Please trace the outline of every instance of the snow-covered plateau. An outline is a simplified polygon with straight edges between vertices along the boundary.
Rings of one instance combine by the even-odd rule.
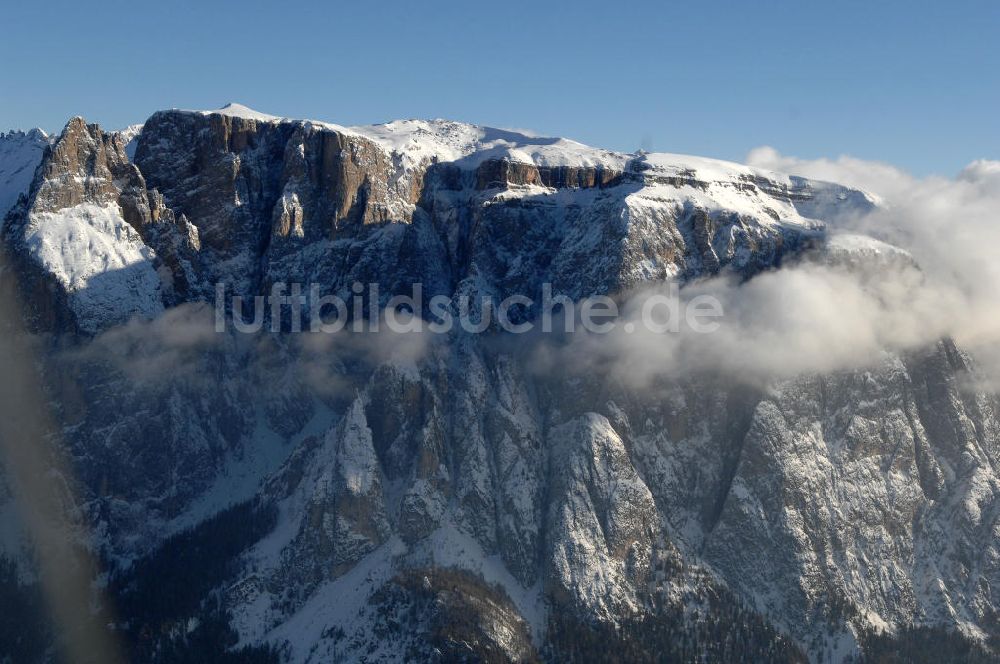
[[[881,202],[858,189],[706,158],[601,150],[570,140],[441,120],[409,120],[355,127],[277,117],[232,104],[214,111],[166,110],[117,133],[74,117],[58,137],[38,132],[0,134],[3,287],[18,294],[25,325],[34,335],[64,471],[46,474],[81,525],[80,543],[101,566],[93,604],[118,616],[106,621],[133,661],[551,661],[805,662],[907,661],[908,653],[992,662],[1000,639],[1000,545],[1000,405],[967,353],[948,338],[910,348],[884,348],[865,365],[748,381],[723,367],[703,372],[655,371],[640,382],[595,361],[592,352],[460,331],[408,344],[393,338],[216,332],[212,310],[217,283],[245,299],[268,294],[274,283],[316,284],[347,299],[354,283],[378,284],[382,305],[420,282],[424,294],[539,298],[545,285],[574,300],[597,294],[623,297],[668,280],[687,286],[719,278],[741,285],[807,261],[874,271],[916,264],[907,251],[845,229]],[[3,555],[16,569],[4,587],[20,602],[37,590],[30,539],[18,529],[12,489],[0,486]],[[39,618],[39,650],[23,661],[53,656]]]

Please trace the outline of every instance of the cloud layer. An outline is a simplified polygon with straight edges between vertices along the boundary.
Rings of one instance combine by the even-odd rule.
[[[868,216],[846,222],[844,228],[833,228],[832,232],[851,231],[863,233],[903,248],[912,254],[925,279],[904,294],[908,301],[896,302],[894,309],[910,309],[913,313],[909,321],[893,321],[903,342],[929,342],[943,334],[950,336],[985,363],[1000,366],[994,359],[1000,339],[1000,258],[996,255],[1000,242],[1000,161],[981,160],[971,163],[954,178],[936,176],[919,179],[891,166],[844,157],[834,160],[807,161],[783,156],[768,147],[751,151],[748,160],[753,166],[776,168],[810,177],[839,181],[871,191],[882,199],[883,205]]]
[[[610,376],[642,388],[657,380],[697,372],[718,373],[732,380],[765,383],[806,373],[823,373],[872,365],[885,353],[921,348],[949,336],[976,358],[992,386],[1000,385],[1000,259],[1000,161],[975,161],[954,178],[934,177],[919,179],[889,165],[846,157],[808,161],[785,156],[770,148],[752,150],[747,160],[753,166],[812,178],[843,183],[872,193],[881,201],[877,210],[862,217],[837,220],[828,230],[826,246],[781,269],[765,273],[743,283],[721,276],[683,288],[682,302],[707,294],[720,302],[725,313],[714,333],[700,334],[683,325],[675,335],[650,332],[640,321],[641,303],[660,292],[655,287],[632,295],[624,307],[626,318],[635,322],[632,333],[623,324],[607,335],[578,335],[565,344],[542,343],[536,350],[536,365],[550,371],[555,364]]]

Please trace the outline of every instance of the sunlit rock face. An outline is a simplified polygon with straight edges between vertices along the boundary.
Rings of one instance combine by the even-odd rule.
[[[542,364],[531,351],[493,335],[442,334],[410,348],[397,343],[305,339],[281,330],[256,336],[214,332],[213,300],[217,283],[246,298],[268,294],[276,282],[316,284],[345,297],[355,282],[379,285],[382,301],[422,283],[424,294],[541,298],[543,283],[572,298],[625,292],[665,278],[685,283],[723,273],[745,281],[825,245],[825,223],[875,205],[864,192],[711,160],[675,155],[613,153],[568,141],[443,121],[403,121],[361,128],[276,118],[233,105],[213,112],[161,111],[137,132],[113,133],[75,118],[50,142],[4,222],[5,284],[18,289],[33,330],[46,334],[44,366],[81,513],[94,526],[87,542],[118,571],[155,555],[181,531],[194,542],[215,542],[203,555],[225,557],[203,590],[222,603],[241,645],[273,644],[288,661],[384,661],[458,653],[493,660],[579,660],[612,648],[636,661],[663,655],[731,661],[834,661],[863,652],[872,634],[918,625],[957,629],[983,643],[998,636],[992,589],[1000,580],[997,545],[1000,485],[997,398],[976,388],[973,361],[948,340],[906,353],[886,351],[869,367],[748,385],[729,375],[663,375],[643,387],[597,372]],[[825,248],[829,262],[871,265],[872,243],[841,239]],[[877,250],[878,260],[909,262],[907,254]],[[197,604],[181,610],[184,619],[205,615]]]

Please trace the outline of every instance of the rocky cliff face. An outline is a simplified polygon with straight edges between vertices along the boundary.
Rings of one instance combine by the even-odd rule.
[[[134,618],[130,634],[171,633],[220,603],[240,645],[272,644],[279,659],[294,661],[462,657],[495,661],[680,658],[719,661],[838,661],[862,655],[872,635],[923,626],[956,630],[980,644],[999,638],[992,586],[1000,584],[997,398],[964,387],[975,370],[969,358],[949,342],[906,354],[887,351],[875,367],[747,386],[716,376],[665,376],[642,390],[606,376],[539,370],[533,353],[497,338],[453,333],[426,340],[420,347],[272,334],[216,334],[207,308],[218,282],[240,296],[266,295],[274,282],[316,283],[345,297],[354,282],[379,284],[382,301],[421,282],[425,295],[525,295],[539,301],[543,283],[572,298],[619,293],[667,277],[683,282],[727,271],[745,280],[823,243],[824,222],[874,205],[863,192],[713,161],[672,155],[619,155],[575,143],[453,123],[410,121],[354,128],[276,118],[230,106],[218,112],[163,111],[149,118],[135,142],[74,118],[48,148],[24,197],[7,216],[2,239],[30,322],[56,340],[43,362],[81,509],[95,525],[90,545],[123,576],[121,606],[133,606],[147,571],[182,543],[213,542],[192,602]],[[242,501],[274,519],[234,521]]]
[[[49,300],[67,300],[64,312],[43,307],[27,311],[36,328],[60,332],[70,327],[87,334],[127,321],[135,313],[150,319],[162,312],[164,303],[175,301],[175,284],[191,278],[181,258],[199,247],[197,231],[164,207],[162,197],[147,190],[143,176],[125,155],[126,142],[120,134],[109,134],[75,117],[47,150],[31,184],[28,197],[11,210],[3,230],[7,248],[31,286],[25,298],[41,304]]]

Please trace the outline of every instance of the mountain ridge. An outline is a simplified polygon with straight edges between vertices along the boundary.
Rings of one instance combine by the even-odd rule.
[[[949,340],[906,351],[887,349],[873,365],[750,385],[724,375],[663,375],[638,388],[617,376],[563,366],[542,370],[530,344],[514,349],[457,332],[410,349],[395,341],[338,343],[279,332],[246,338],[214,332],[208,308],[219,282],[245,297],[267,294],[274,283],[320,283],[330,292],[347,296],[355,282],[380,285],[379,307],[417,282],[431,295],[538,295],[544,283],[573,299],[624,292],[666,280],[690,283],[723,274],[748,283],[817,249],[836,261],[911,260],[868,238],[826,235],[838,217],[871,211],[878,201],[859,190],[697,158],[606,153],[579,144],[447,123],[399,121],[363,131],[230,108],[232,112],[160,111],[134,133],[108,133],[77,118],[45,150],[29,188],[5,219],[3,242],[30,326],[58,341],[40,357],[74,476],[64,478],[93,531],[86,543],[120,576],[125,595],[147,588],[127,562],[152,560],[181,541],[224,541],[229,556],[196,605],[172,608],[148,627],[168,635],[220,605],[239,645],[274,647],[282,660],[438,658],[586,660],[588,647],[653,661],[661,647],[681,658],[738,656],[764,661],[841,661],[863,657],[871,639],[917,627],[957,630],[983,645],[997,637],[991,587],[1000,581],[996,533],[1000,523],[1000,423],[996,395],[964,389],[975,364]],[[226,538],[247,518],[255,524],[250,541]]]

